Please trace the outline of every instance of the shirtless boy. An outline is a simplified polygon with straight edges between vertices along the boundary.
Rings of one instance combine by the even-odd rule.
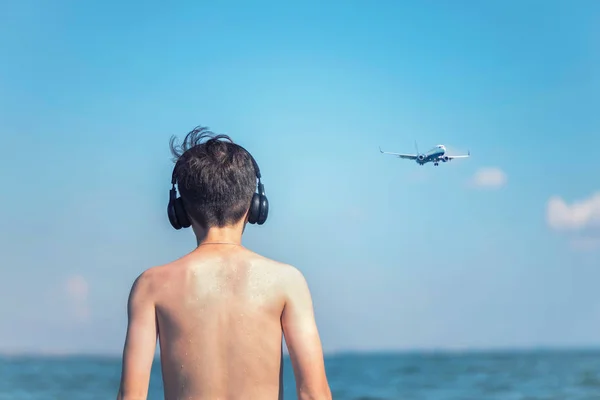
[[[264,400],[282,398],[282,333],[286,340],[295,376],[298,399],[332,399],[326,376],[320,339],[315,321],[311,296],[303,275],[294,267],[265,258],[243,247],[240,241],[247,222],[261,225],[267,219],[268,207],[258,168],[251,155],[224,135],[215,135],[200,126],[187,135],[180,149],[170,144],[176,161],[168,213],[173,228],[179,229],[191,226],[197,238],[197,249],[169,264],[148,269],[135,280],[128,301],[128,324],[124,348],[121,381],[117,400],[147,399],[150,374],[158,336],[164,387],[165,399],[223,400],[227,399]],[[181,197],[177,198],[176,183]]]

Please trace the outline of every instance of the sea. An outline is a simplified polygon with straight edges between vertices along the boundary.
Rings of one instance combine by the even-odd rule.
[[[331,355],[326,357],[326,370],[334,400],[491,400],[495,399],[512,400],[600,400],[600,351],[515,351],[511,352],[453,352],[354,354]],[[0,400],[59,400],[115,399],[119,383],[121,362],[119,358],[82,356],[59,357],[3,356],[0,360]],[[158,358],[153,365],[148,399],[164,399]],[[290,362],[286,356],[284,363],[285,399],[296,399],[294,377]]]

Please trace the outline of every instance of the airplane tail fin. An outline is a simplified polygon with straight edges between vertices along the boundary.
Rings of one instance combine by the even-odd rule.
[[[415,139],[415,147],[417,155],[418,155],[420,154],[418,148],[417,142]]]

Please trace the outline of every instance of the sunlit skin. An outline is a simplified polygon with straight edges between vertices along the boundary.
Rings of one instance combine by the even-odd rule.
[[[228,227],[205,230],[196,224],[192,224],[199,246],[192,252],[169,264],[148,269],[138,277],[132,287],[128,303],[128,324],[123,355],[123,365],[118,400],[146,399],[157,337],[160,341],[165,399],[281,399],[283,390],[281,371],[282,365],[282,333],[285,337],[294,371],[299,399],[332,399],[326,376],[321,343],[314,316],[311,294],[303,275],[294,267],[265,258],[245,248],[240,244],[247,218]]]

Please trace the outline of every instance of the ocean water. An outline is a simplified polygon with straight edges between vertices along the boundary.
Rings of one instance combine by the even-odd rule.
[[[384,400],[401,399],[448,400],[545,399],[600,400],[600,351],[540,352],[477,353],[455,354],[446,353],[404,354],[342,355],[327,357],[326,368],[334,400]],[[59,400],[115,399],[120,377],[120,359],[97,357],[69,357],[63,358],[37,357],[2,357],[0,361],[0,399],[22,400]],[[161,376],[158,360],[155,360],[150,385],[149,399],[163,399]],[[296,399],[293,373],[287,357],[284,364],[285,382],[285,399]]]

